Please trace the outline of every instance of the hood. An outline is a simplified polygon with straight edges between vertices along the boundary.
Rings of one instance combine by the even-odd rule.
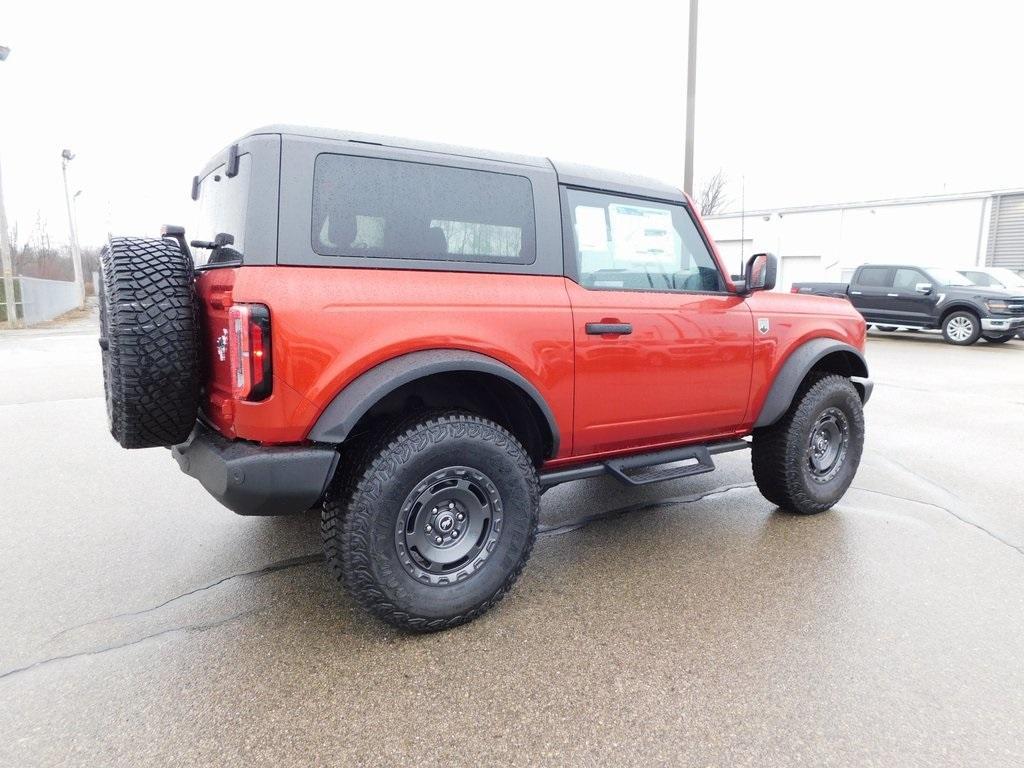
[[[974,296],[985,299],[990,298],[996,299],[1017,298],[1024,298],[1024,292],[1019,289],[1015,290],[997,288],[986,286],[940,286],[945,293]]]

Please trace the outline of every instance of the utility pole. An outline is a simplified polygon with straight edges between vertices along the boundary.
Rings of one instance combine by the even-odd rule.
[[[7,324],[9,328],[17,328],[21,325],[17,316],[15,290],[13,272],[13,257],[9,240],[8,227],[3,198],[2,178],[0,178],[0,260],[2,266]],[[10,51],[8,47],[0,45],[0,62],[5,61]]]
[[[694,136],[697,42],[698,0],[689,0],[689,25],[686,103],[686,123],[684,173],[684,192],[692,197],[693,193],[693,158]]]
[[[65,148],[62,152],[62,171],[69,224],[71,249],[74,271],[74,279],[78,294],[78,305],[80,309],[85,307],[85,297],[83,269],[77,235],[75,219],[72,209],[71,197],[69,191],[67,176],[67,165],[76,156],[69,150]]]

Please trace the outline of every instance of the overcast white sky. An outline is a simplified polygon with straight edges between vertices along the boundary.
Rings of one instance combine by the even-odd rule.
[[[8,0],[0,14],[0,42],[13,50],[0,69],[0,154],[8,214],[26,239],[40,210],[56,243],[67,240],[59,155],[65,145],[78,154],[71,166],[72,190],[81,189],[79,214],[82,244],[99,244],[107,234],[152,234],[161,223],[189,223],[191,177],[212,154],[240,134],[270,122],[304,123],[539,154],[646,174],[681,185],[685,107],[686,2],[393,2],[327,3],[57,2]],[[731,179],[729,194],[738,210],[742,177],[748,208],[1024,186],[1024,65],[1020,56],[1024,11],[1020,2],[830,2],[701,0],[696,121],[697,181],[721,167]]]

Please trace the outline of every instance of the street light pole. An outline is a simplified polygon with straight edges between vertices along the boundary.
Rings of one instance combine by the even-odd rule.
[[[689,9],[689,27],[686,103],[686,125],[684,171],[684,190],[687,195],[693,196],[693,158],[695,111],[696,66],[698,7],[698,0],[690,0]]]
[[[78,242],[75,219],[72,209],[67,177],[67,165],[76,156],[65,148],[62,152],[62,170],[69,225],[71,248],[74,272],[74,279],[78,294],[78,305],[81,310],[85,305],[84,279],[80,248]]]
[[[0,261],[2,265],[3,278],[7,324],[9,328],[16,328],[20,326],[20,322],[17,316],[15,291],[13,273],[13,258],[9,240],[8,227],[3,198],[2,178],[0,178]],[[10,51],[7,46],[0,46],[0,61],[5,61]]]

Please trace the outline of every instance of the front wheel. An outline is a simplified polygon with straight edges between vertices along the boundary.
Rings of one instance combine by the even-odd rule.
[[[777,423],[754,431],[752,450],[752,469],[757,486],[764,497],[784,510],[804,515],[820,513],[832,507],[847,491],[857,471],[863,448],[865,429],[861,398],[850,380],[840,375],[826,375],[811,378],[802,385],[788,411]]]
[[[964,346],[971,345],[977,342],[981,335],[981,325],[977,316],[970,312],[964,311],[958,311],[950,314],[943,322],[942,330],[945,341],[951,344]]]
[[[455,412],[416,419],[390,433],[329,490],[322,515],[322,535],[328,566],[359,604],[390,624],[411,631],[431,631],[452,627],[480,616],[502,598],[522,572],[535,540],[539,507],[537,473],[527,452],[512,435],[496,423],[468,414]]]

